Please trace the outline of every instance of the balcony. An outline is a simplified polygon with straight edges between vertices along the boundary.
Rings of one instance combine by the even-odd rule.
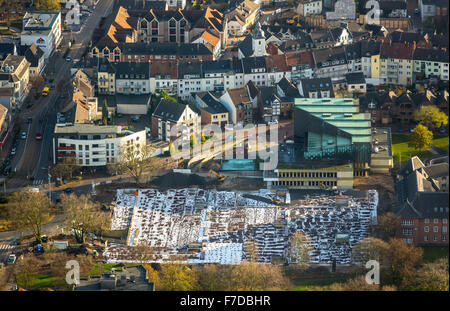
[[[75,151],[75,146],[71,147],[69,146],[65,147],[61,146],[62,147],[58,147],[57,150],[60,151]]]

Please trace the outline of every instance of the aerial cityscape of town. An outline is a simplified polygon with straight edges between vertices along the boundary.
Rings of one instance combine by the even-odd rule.
[[[298,291],[449,291],[448,232],[449,206],[449,31],[449,0],[0,0],[0,291],[200,291],[204,292],[235,291],[291,292]],[[180,306],[270,306],[270,296],[238,296],[237,301],[187,297],[178,302]]]

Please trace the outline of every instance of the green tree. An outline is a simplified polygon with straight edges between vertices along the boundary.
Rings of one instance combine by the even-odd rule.
[[[161,270],[159,273],[159,284],[154,284],[162,290],[167,291],[191,291],[197,289],[197,281],[198,277],[196,271],[192,269],[185,265],[175,264],[165,264],[161,266]]]
[[[410,139],[408,145],[414,149],[422,151],[427,149],[431,146],[433,138],[433,132],[429,131],[427,127],[421,124],[418,124],[415,128],[413,132],[410,136]]]
[[[60,11],[61,9],[61,7],[60,3],[56,0],[35,0],[34,3],[35,5],[37,10],[42,11]]]
[[[408,290],[421,291],[449,291],[449,265],[448,258],[442,258],[432,263],[426,263],[420,268],[410,277],[405,286]]]
[[[104,99],[102,105],[102,119],[103,125],[107,125],[108,117],[108,107],[106,99]]]
[[[198,143],[197,136],[193,134],[191,134],[190,139],[190,143],[191,147],[193,147],[197,145]]]
[[[8,217],[11,222],[13,227],[17,229],[30,229],[37,242],[41,243],[42,225],[49,220],[52,213],[52,205],[48,198],[44,192],[34,192],[27,188],[19,192],[14,193],[8,203],[7,209],[8,211]]]
[[[175,102],[177,102],[177,100],[173,97],[168,94],[165,90],[161,90],[160,95],[163,99],[169,100]]]
[[[425,106],[418,110],[415,114],[415,120],[422,124],[428,128],[436,128],[442,126],[446,126],[448,123],[448,116],[437,107],[435,106]]]

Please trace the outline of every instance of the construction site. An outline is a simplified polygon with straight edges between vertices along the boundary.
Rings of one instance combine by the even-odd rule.
[[[350,264],[351,249],[354,245],[368,236],[367,228],[377,218],[378,192],[370,189],[355,196],[352,191],[335,194],[328,193],[306,194],[292,201],[289,191],[274,191],[263,189],[252,191],[221,191],[216,189],[183,188],[166,190],[148,189],[117,189],[111,230],[127,230],[126,244],[112,244],[107,247],[104,254],[109,263],[164,262],[172,262],[195,264],[211,263],[228,264],[238,264],[249,259],[245,245],[250,241],[255,244],[259,263],[286,262],[289,238],[299,230],[309,237],[311,263],[322,264],[330,264],[335,260],[337,264]]]

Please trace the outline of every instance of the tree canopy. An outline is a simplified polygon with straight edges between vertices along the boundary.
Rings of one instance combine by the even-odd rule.
[[[37,10],[42,11],[59,11],[61,10],[61,6],[59,2],[56,0],[34,0],[34,5],[35,5]]]
[[[425,106],[415,113],[415,117],[416,121],[420,123],[429,128],[434,128],[442,126],[446,126],[448,123],[448,116],[437,107],[435,106]]]
[[[414,149],[422,151],[427,149],[431,146],[433,139],[433,133],[425,126],[421,124],[418,124],[414,129],[413,133],[410,135],[410,139],[408,145]]]
[[[49,199],[44,192],[37,192],[31,191],[28,187],[27,189],[14,193],[8,203],[8,217],[11,222],[13,227],[17,229],[30,229],[37,242],[41,243],[42,227],[43,224],[50,220],[52,212],[52,205]]]

